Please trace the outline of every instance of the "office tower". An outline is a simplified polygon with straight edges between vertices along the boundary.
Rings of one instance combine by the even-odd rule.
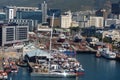
[[[120,2],[116,3],[112,3],[112,6],[111,11],[114,16],[115,17],[116,15],[119,20],[120,10]]]
[[[28,26],[26,25],[27,26],[23,25],[7,24],[3,25],[5,24],[1,25],[0,26],[0,46],[3,46],[8,44],[12,44],[17,42],[21,42],[28,41]]]
[[[16,18],[19,19],[25,19],[36,20],[40,23],[42,23],[42,11],[41,10],[37,10],[35,11],[17,11],[16,14]]]
[[[111,9],[113,14],[117,15],[120,14],[120,3],[113,3],[112,5],[112,9]]]
[[[47,21],[47,4],[44,0],[44,3],[41,4],[42,12],[42,23],[48,22]]]
[[[14,13],[14,8],[10,6],[6,6],[5,8],[4,6],[4,11],[6,14],[6,19],[14,19],[15,11]]]

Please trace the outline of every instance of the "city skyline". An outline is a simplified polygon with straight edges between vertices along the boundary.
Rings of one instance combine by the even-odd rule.
[[[46,0],[46,4],[47,2],[48,4],[48,8],[59,8],[63,10],[63,11],[71,9],[73,11],[82,10],[86,10],[91,9],[89,10],[96,9],[105,8],[109,8],[111,3],[115,2],[113,3],[115,3],[119,1],[120,0],[91,0],[93,1],[89,0],[91,1],[87,0],[83,0],[85,1],[79,0],[73,0],[75,1],[71,0],[56,0],[58,1],[54,0]],[[5,1],[1,1],[0,4],[2,6],[6,6],[7,5],[12,6],[10,5],[15,6],[29,6],[38,7],[38,4],[40,4],[44,2],[45,0],[34,0],[36,1],[30,0],[25,0],[19,1],[21,0],[16,0],[12,1],[14,0],[9,0],[9,2],[8,4],[8,0],[3,0]]]

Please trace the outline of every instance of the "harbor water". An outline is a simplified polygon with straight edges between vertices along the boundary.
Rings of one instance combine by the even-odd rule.
[[[85,70],[85,74],[79,77],[73,78],[47,78],[35,77],[31,77],[27,69],[28,68],[19,68],[19,72],[17,73],[13,73],[9,74],[9,79],[7,80],[120,80],[120,61],[113,60],[109,60],[104,58],[97,58],[96,59],[95,54],[86,54],[82,53],[84,54],[80,53],[82,54],[77,54],[76,56],[77,58],[83,66],[83,67]]]

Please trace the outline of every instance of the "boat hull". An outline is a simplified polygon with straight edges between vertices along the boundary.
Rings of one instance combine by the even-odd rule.
[[[52,78],[57,78],[70,77],[74,77],[78,76],[74,73],[70,74],[65,74],[67,75],[62,74],[50,73],[31,73],[31,76],[36,77],[34,76],[45,77],[49,78],[47,77]]]
[[[101,56],[105,57],[103,58],[111,59],[115,59],[116,57],[117,56],[112,56],[109,54],[105,53],[101,53]]]
[[[108,59],[115,59],[116,57],[116,53],[115,53],[111,51],[109,51],[109,48],[104,48],[102,49],[101,49],[100,53],[102,57],[104,57]]]

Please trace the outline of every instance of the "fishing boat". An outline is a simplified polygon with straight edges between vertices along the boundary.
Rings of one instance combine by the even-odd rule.
[[[27,62],[23,61],[20,61],[16,62],[16,65],[22,67],[28,67],[28,66]]]
[[[18,68],[15,62],[13,61],[11,61],[10,64],[11,68],[11,72],[18,72]]]
[[[0,70],[0,80],[7,80],[8,78],[8,74],[5,72]]]
[[[11,72],[18,72],[18,68],[17,65],[12,65],[11,68]]]
[[[10,73],[11,72],[11,68],[10,65],[6,65],[4,66],[3,67],[5,72]]]

